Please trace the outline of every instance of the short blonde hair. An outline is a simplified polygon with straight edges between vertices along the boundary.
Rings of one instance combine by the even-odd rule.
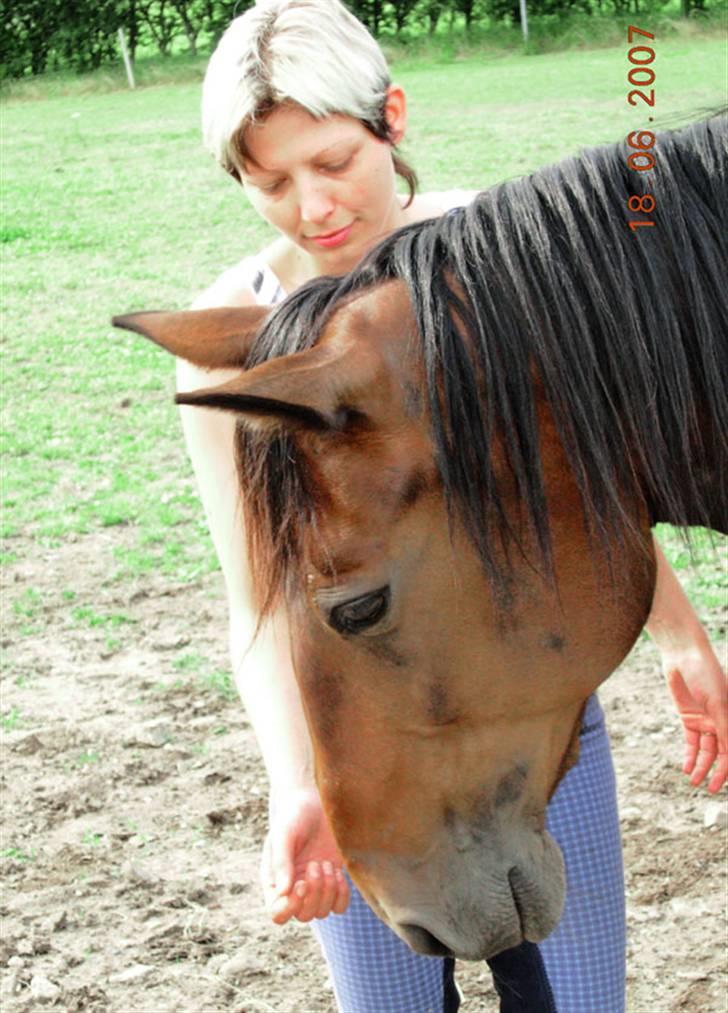
[[[238,180],[246,152],[244,137],[246,128],[286,102],[295,103],[317,119],[339,113],[359,120],[380,139],[392,141],[384,113],[387,90],[391,82],[387,63],[377,42],[339,0],[257,0],[256,5],[231,22],[210,59],[203,86],[202,119],[204,144],[221,166]],[[412,195],[417,184],[414,171],[393,152],[395,170],[407,180]]]

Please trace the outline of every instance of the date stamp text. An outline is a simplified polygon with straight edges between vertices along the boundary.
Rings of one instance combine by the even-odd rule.
[[[636,36],[640,36],[654,41],[654,34],[630,24],[627,31],[629,45],[628,60],[632,65],[627,76],[628,82],[632,87],[627,96],[627,101],[631,106],[646,105],[653,110],[655,105],[655,72],[651,65],[655,59],[655,49]],[[627,159],[629,168],[638,172],[649,172],[655,167],[655,156],[652,150],[655,140],[655,134],[649,129],[631,131],[627,138],[627,143],[633,150]],[[630,212],[644,216],[651,215],[655,208],[656,204],[653,194],[646,193],[641,195],[631,195],[626,203]],[[655,221],[648,217],[641,217],[627,221],[630,228],[634,234],[641,227],[654,227]],[[648,121],[652,121],[653,117],[648,115]]]

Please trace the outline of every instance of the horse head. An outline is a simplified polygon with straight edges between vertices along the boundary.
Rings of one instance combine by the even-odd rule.
[[[642,625],[651,599],[651,570],[640,553],[624,558],[618,580],[609,582],[590,548],[576,489],[548,412],[542,405],[540,424],[555,581],[546,577],[502,447],[491,450],[510,527],[520,528],[519,551],[500,550],[507,579],[494,586],[462,524],[448,510],[436,458],[414,318],[405,286],[391,282],[347,301],[332,314],[314,347],[259,364],[223,385],[179,395],[178,402],[236,412],[242,486],[247,492],[246,523],[258,528],[265,505],[249,483],[267,454],[270,484],[289,489],[292,470],[303,492],[299,501],[273,508],[267,540],[251,541],[260,600],[273,604],[269,583],[286,540],[285,604],[289,614],[293,659],[315,751],[317,780],[324,805],[350,873],[374,910],[417,951],[479,960],[527,939],[542,940],[560,916],[564,890],[563,859],[544,826],[547,801],[577,755],[580,719],[586,699],[627,653]],[[140,314],[118,321],[204,366],[239,366],[247,360],[252,333],[263,318],[260,309],[227,309],[175,314]],[[285,508],[297,514],[296,536],[285,535]],[[283,439],[286,451],[271,454]]]

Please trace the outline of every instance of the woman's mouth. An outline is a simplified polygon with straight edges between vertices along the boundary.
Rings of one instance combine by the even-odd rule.
[[[353,222],[348,225],[338,230],[331,232],[318,235],[319,236],[308,237],[311,241],[324,248],[331,248],[336,247],[342,244],[348,239],[353,227]]]

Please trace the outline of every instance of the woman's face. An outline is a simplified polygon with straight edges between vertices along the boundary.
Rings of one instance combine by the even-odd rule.
[[[379,239],[403,223],[401,204],[397,198],[390,143],[379,140],[356,119],[337,114],[318,121],[301,107],[292,104],[278,107],[260,124],[248,128],[245,139],[249,155],[241,174],[244,187],[254,207],[263,218],[310,256],[321,273],[341,273],[350,269]],[[387,113],[395,138],[404,130],[404,97],[399,89],[390,89]]]

